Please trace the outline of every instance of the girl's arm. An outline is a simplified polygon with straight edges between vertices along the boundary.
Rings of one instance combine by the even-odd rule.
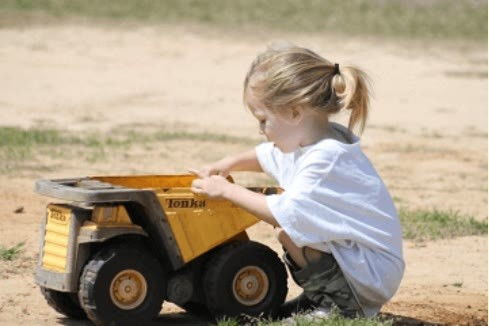
[[[230,171],[246,171],[259,172],[263,172],[263,171],[258,161],[255,148],[248,151],[225,158],[222,160],[227,160],[230,167]]]
[[[251,191],[239,185],[231,183],[221,176],[214,175],[209,177],[205,177],[201,179],[195,179],[192,184],[192,191],[198,194],[205,195],[212,198],[222,198],[230,201],[254,215],[265,222],[275,226],[279,226],[268,207],[266,202],[265,195]]]
[[[248,151],[238,154],[226,157],[218,161],[206,166],[199,170],[193,169],[189,169],[189,173],[190,172],[197,175],[202,178],[211,176],[212,175],[219,175],[227,177],[231,171],[244,171],[263,172],[257,158],[255,149],[253,149]]]

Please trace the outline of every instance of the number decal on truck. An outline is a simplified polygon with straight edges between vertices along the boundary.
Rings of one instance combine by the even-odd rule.
[[[67,217],[67,213],[63,211],[55,209],[56,208],[50,208],[49,213],[49,219],[54,220],[61,223],[66,223]]]

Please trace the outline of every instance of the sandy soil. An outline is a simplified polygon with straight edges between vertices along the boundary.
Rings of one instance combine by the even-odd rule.
[[[372,78],[375,91],[370,122],[363,139],[364,148],[385,180],[399,206],[410,208],[434,208],[455,210],[487,221],[487,48],[465,44],[425,44],[418,42],[397,42],[373,39],[345,39],[324,35],[271,34],[241,35],[187,27],[151,26],[112,26],[63,23],[44,26],[5,28],[0,30],[0,125],[5,126],[39,126],[59,128],[81,135],[88,132],[108,133],[128,127],[144,130],[175,129],[202,131],[258,139],[256,123],[241,105],[241,88],[243,77],[254,55],[273,39],[288,39],[316,50],[340,64],[354,63],[366,69]],[[0,325],[32,324],[39,325],[89,325],[63,318],[47,306],[33,280],[33,272],[39,240],[38,226],[48,200],[32,192],[34,179],[69,177],[96,174],[177,173],[249,147],[242,144],[175,140],[165,143],[134,145],[127,150],[114,150],[95,162],[72,155],[42,155],[32,158],[0,176],[0,245],[9,246],[25,240],[26,249],[21,258],[13,262],[0,262]],[[398,318],[400,324],[438,323],[443,324],[487,324],[487,236],[474,236],[421,243],[405,242],[406,274],[398,294],[382,309],[386,315]],[[207,322],[181,313],[174,305],[166,304],[156,325],[193,325]],[[260,224],[250,230],[251,237],[265,243],[280,252],[270,227]],[[270,182],[266,177],[250,174],[237,175],[238,182],[246,184]],[[289,298],[297,295],[300,289],[290,282]],[[20,215],[13,212],[19,207],[25,208]]]

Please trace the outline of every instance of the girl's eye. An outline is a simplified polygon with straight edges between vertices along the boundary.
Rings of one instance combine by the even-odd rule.
[[[260,119],[259,124],[263,126],[264,124],[265,126],[266,120],[261,120]]]

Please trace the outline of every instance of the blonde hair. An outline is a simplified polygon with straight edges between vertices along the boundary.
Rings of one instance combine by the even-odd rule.
[[[310,50],[289,44],[277,46],[271,46],[254,60],[245,78],[243,98],[245,104],[249,107],[249,92],[259,99],[264,106],[272,110],[282,110],[302,106],[306,106],[324,112],[329,115],[337,113],[343,109],[351,110],[348,127],[352,131],[358,124],[360,133],[364,130],[368,116],[370,91],[369,79],[365,72],[353,66],[339,66],[339,71],[332,63]]]

